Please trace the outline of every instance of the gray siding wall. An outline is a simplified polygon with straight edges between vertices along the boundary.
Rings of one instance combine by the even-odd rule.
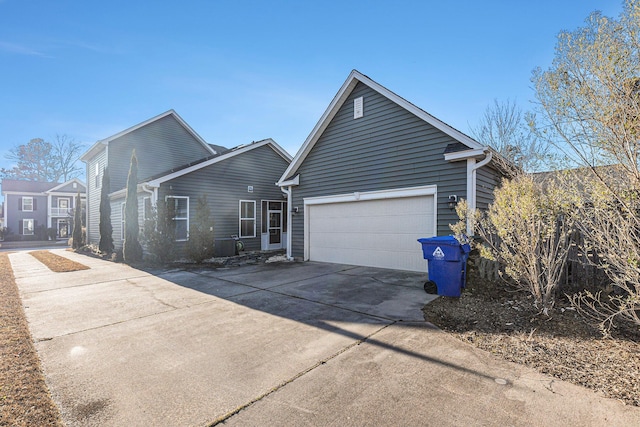
[[[300,212],[292,218],[292,254],[296,257],[302,257],[304,247],[303,214],[303,197],[310,197],[429,185],[437,185],[438,197],[438,235],[450,234],[449,224],[457,221],[457,216],[447,208],[447,200],[450,193],[466,199],[466,162],[446,162],[443,155],[446,145],[456,141],[363,84],[359,83],[329,125],[299,169],[300,185],[293,188],[293,207],[297,206]],[[353,119],[353,100],[361,95],[364,101],[364,117]]]
[[[129,170],[132,152],[135,148],[138,162],[138,178],[142,180],[205,157],[211,154],[172,116],[167,116],[127,134],[109,143],[109,157],[108,162],[110,170],[111,186],[111,192],[125,188]]]
[[[35,205],[35,210],[26,212],[21,210],[21,200],[23,196],[19,195],[15,195],[7,194],[5,201],[7,205],[7,218],[5,218],[5,227],[9,228],[12,233],[18,235],[22,233],[19,226],[20,220],[27,219],[35,219],[35,226],[39,226],[42,225],[47,226],[47,197],[45,196],[24,194],[26,195],[23,197],[32,197]]]
[[[266,145],[180,177],[161,185],[159,198],[163,199],[168,195],[189,197],[189,211],[190,221],[194,220],[198,197],[206,195],[214,223],[215,239],[228,238],[232,235],[239,235],[239,200],[251,200],[256,202],[256,238],[242,238],[247,250],[260,250],[261,242],[261,200],[285,200],[281,191],[275,184],[288,166],[288,162]],[[253,186],[253,193],[248,192],[248,186]]]
[[[476,208],[483,210],[488,209],[489,204],[493,202],[494,198],[493,192],[496,187],[499,186],[502,175],[494,169],[487,166],[485,166],[476,171],[476,184],[477,188],[476,193],[477,197],[476,204]]]
[[[106,158],[107,150],[105,149],[91,159],[87,164],[87,237],[88,243],[98,244],[100,239],[99,227],[100,215],[99,209],[100,205],[101,184],[103,172],[106,166],[107,156]],[[95,174],[97,164],[100,172],[97,181]],[[99,186],[95,186],[98,182]]]
[[[111,199],[110,203],[111,203],[113,235],[112,235],[115,249],[121,249],[123,245],[122,210],[122,206],[125,201],[125,197],[121,197],[116,199]],[[143,197],[150,197],[149,193],[141,193],[143,192],[137,194],[138,208],[138,220],[141,231],[139,238],[142,242],[142,230],[144,226],[143,207]]]

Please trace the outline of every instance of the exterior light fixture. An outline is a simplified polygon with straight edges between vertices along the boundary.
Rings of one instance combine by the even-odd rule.
[[[457,196],[455,195],[450,195],[448,199],[448,206],[450,210],[454,210],[458,202]]]

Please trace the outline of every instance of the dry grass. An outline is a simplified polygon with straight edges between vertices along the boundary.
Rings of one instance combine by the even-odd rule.
[[[483,280],[471,271],[467,286],[461,298],[439,298],[424,307],[425,319],[462,340],[509,361],[529,366],[541,372],[572,383],[590,388],[607,397],[618,399],[627,404],[640,407],[640,331],[632,329],[617,329],[611,338],[603,338],[596,328],[586,322],[572,309],[567,301],[560,299],[550,317],[540,315],[527,294],[508,290],[504,284]]]
[[[21,301],[7,254],[0,254],[0,426],[62,426],[59,411],[52,401],[45,383],[37,354],[30,335]]]
[[[89,269],[89,267],[61,256],[57,255],[45,250],[33,251],[29,253],[48,267],[52,272],[70,272]]]

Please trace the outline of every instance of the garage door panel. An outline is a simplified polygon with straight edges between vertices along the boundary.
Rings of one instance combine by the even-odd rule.
[[[434,207],[433,196],[420,196],[418,197],[396,198],[311,205],[307,207],[309,218],[309,259],[319,261],[370,266],[416,271],[426,271],[426,262],[422,257],[421,248],[416,239],[434,235]]]

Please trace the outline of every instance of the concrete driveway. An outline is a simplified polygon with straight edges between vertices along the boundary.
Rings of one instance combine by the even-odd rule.
[[[53,273],[26,252],[12,253],[10,257],[47,382],[67,426],[191,426],[204,426],[222,422],[226,425],[546,425],[640,425],[640,410],[599,396],[587,390],[496,359],[441,332],[423,320],[421,309],[430,297],[422,291],[423,275],[378,269],[319,263],[265,264],[226,269],[146,272],[57,249],[53,252],[88,265],[90,270],[68,273]]]

